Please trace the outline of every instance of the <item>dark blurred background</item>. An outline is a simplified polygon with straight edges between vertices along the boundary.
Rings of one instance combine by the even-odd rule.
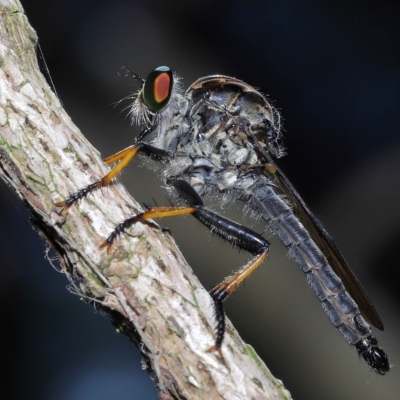
[[[385,378],[374,374],[332,326],[295,263],[288,258],[282,245],[273,240],[271,257],[226,304],[227,314],[246,341],[255,347],[275,376],[282,380],[295,399],[398,399],[400,391],[399,299],[400,205],[400,27],[399,20],[400,4],[392,1],[320,1],[314,0],[246,1],[182,1],[27,0],[22,2],[29,20],[39,35],[40,45],[59,97],[72,119],[103,156],[107,156],[131,144],[137,130],[132,128],[124,110],[128,103],[114,107],[116,102],[139,88],[136,81],[118,76],[122,64],[145,77],[156,66],[168,65],[182,76],[186,88],[198,77],[218,73],[237,77],[260,89],[270,97],[283,114],[288,155],[278,162],[308,204],[329,230],[379,311],[385,325],[385,332],[374,331],[395,367]],[[29,214],[6,186],[1,184],[0,209],[2,267],[0,271],[0,303],[3,326],[2,338],[3,388],[8,390],[7,399],[43,399],[48,400],[157,399],[157,392],[147,373],[141,370],[140,353],[109,322],[66,290],[67,280],[53,269],[45,258],[45,244],[29,226]],[[194,219],[162,221],[163,226],[170,227],[180,247],[205,287],[210,289],[248,258],[208,234]],[[134,162],[121,178],[138,201],[150,203],[154,197],[159,205],[166,201],[157,175]],[[229,216],[241,221],[240,209],[234,205]],[[253,224],[261,233],[266,227]]]

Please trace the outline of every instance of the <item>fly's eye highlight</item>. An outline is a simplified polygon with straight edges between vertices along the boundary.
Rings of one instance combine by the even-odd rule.
[[[151,112],[156,113],[160,111],[166,107],[171,97],[173,84],[173,75],[171,69],[167,67],[163,66],[157,68],[150,73],[145,81],[143,90],[142,95],[143,100],[146,105]]]

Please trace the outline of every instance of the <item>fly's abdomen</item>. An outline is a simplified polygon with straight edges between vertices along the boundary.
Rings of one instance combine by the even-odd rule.
[[[247,203],[248,207],[268,223],[269,227],[279,238],[287,248],[290,255],[297,263],[306,275],[308,281],[322,304],[332,323],[343,335],[350,344],[355,345],[362,339],[367,338],[371,333],[369,325],[361,315],[358,306],[346,290],[343,284],[309,234],[288,205],[274,190],[267,178],[259,178],[251,187],[241,193],[240,198]]]

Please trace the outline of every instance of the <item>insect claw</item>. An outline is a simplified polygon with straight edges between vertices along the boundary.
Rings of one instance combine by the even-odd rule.
[[[204,351],[208,353],[214,352],[218,353],[219,357],[222,359],[224,358],[222,352],[221,347],[216,345],[211,345]]]
[[[66,206],[66,202],[64,201],[60,201],[56,202],[53,202],[53,204],[57,207],[64,207]]]
[[[108,243],[110,242],[107,240],[103,242],[99,247],[99,249],[104,250],[102,249],[106,249],[107,254],[110,255],[112,250],[112,243]]]
[[[66,201],[59,201],[57,202],[53,202],[53,203],[57,208],[61,208],[61,210],[57,212],[57,213],[63,217],[66,217],[66,213],[67,214],[70,207],[67,203]]]

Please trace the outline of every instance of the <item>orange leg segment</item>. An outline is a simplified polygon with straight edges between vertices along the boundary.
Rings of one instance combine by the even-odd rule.
[[[121,151],[103,159],[104,162],[108,165],[118,161],[127,157],[129,157],[129,161],[128,162],[135,156],[139,149],[137,146],[133,145],[126,148]]]
[[[216,351],[222,357],[221,347],[225,333],[225,315],[223,305],[223,301],[246,279],[264,262],[268,255],[268,249],[266,248],[263,252],[254,258],[237,272],[227,278],[221,283],[211,290],[210,294],[214,301],[215,309],[215,315],[217,320],[216,339],[215,344],[206,349],[207,352],[211,352]]]
[[[106,240],[100,247],[101,249],[106,248],[108,255],[111,251],[111,247],[116,237],[134,224],[139,221],[143,221],[154,218],[160,218],[169,217],[192,214],[196,211],[196,207],[158,207],[150,208],[144,212],[127,219],[118,225],[116,227]]]
[[[54,203],[58,207],[63,207],[62,214],[66,214],[70,206],[85,197],[95,189],[105,186],[123,170],[137,154],[140,151],[158,161],[163,161],[168,158],[168,154],[165,150],[154,148],[154,147],[143,142],[139,142],[111,156],[104,159],[105,164],[111,164],[118,161],[120,162],[108,173],[101,179],[79,190],[71,195],[68,199]]]
[[[212,288],[211,294],[220,298],[226,299],[232,292],[236,290],[241,283],[245,280],[264,262],[268,255],[268,252],[264,252],[258,255],[247,264],[234,274],[228,277],[222,282],[213,289]]]
[[[101,179],[81,189],[72,195],[67,199],[63,201],[55,202],[56,207],[64,207],[62,212],[65,216],[69,208],[69,207],[79,200],[87,196],[91,192],[97,188],[105,186],[125,168],[129,163],[136,155],[140,149],[140,147],[136,145],[133,145],[116,154],[105,159],[104,161],[108,164],[121,160],[113,169]]]

